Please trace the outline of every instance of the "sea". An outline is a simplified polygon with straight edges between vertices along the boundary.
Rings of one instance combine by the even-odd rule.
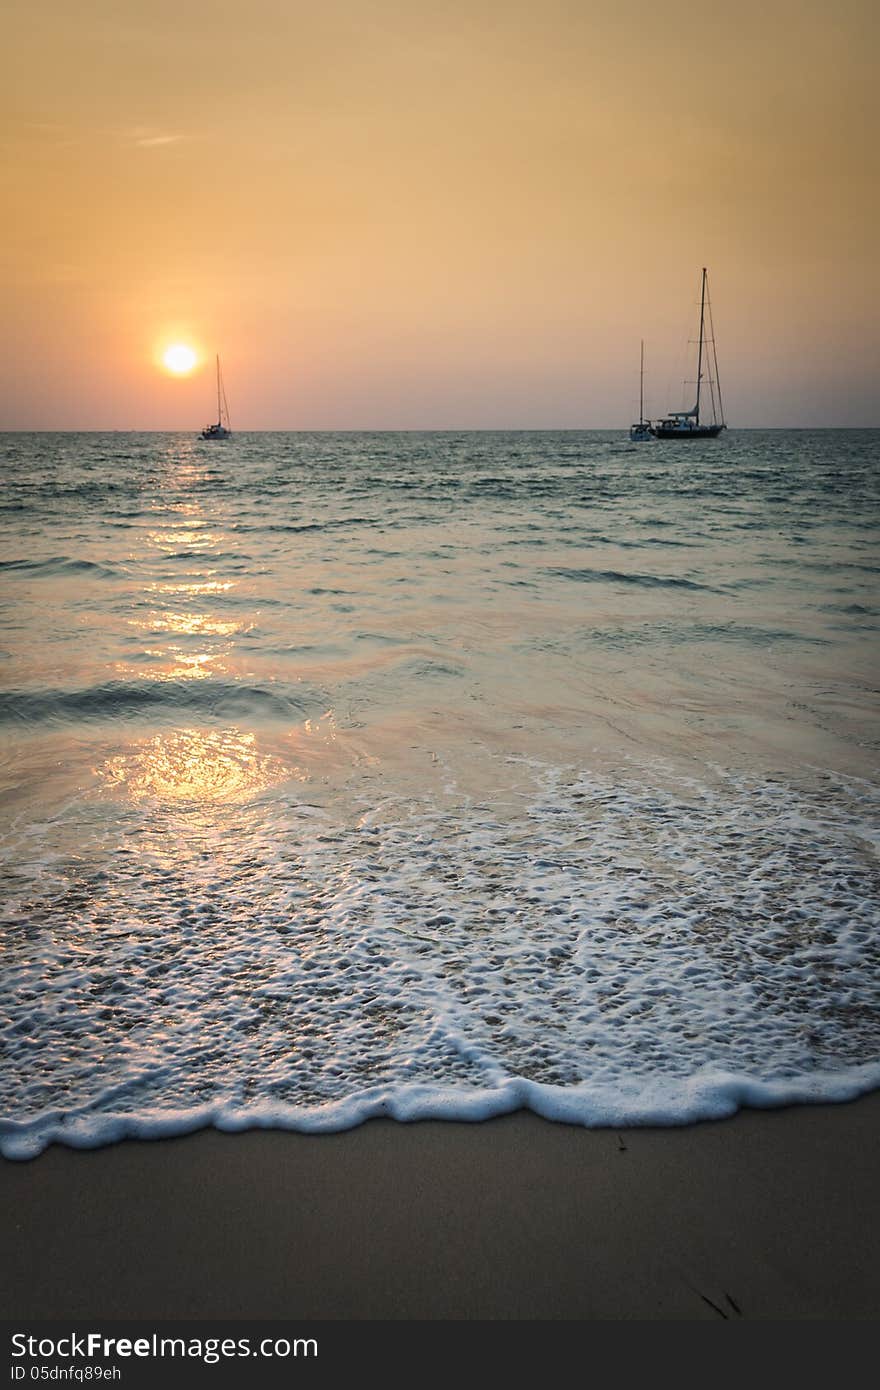
[[[632,443],[619,432],[242,433],[215,444],[184,434],[69,433],[0,435],[2,918],[0,1149],[10,1159],[30,1159],[52,1142],[83,1147],[212,1127],[339,1131],[375,1116],[478,1121],[521,1108],[581,1126],[679,1125],[730,1115],[740,1107],[847,1100],[880,1085],[880,721],[878,717],[880,431],[728,431],[716,441]]]

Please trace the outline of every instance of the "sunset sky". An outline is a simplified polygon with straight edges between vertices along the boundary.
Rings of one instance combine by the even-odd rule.
[[[213,352],[222,354],[233,428],[625,427],[637,416],[639,339],[646,339],[648,411],[654,416],[680,405],[683,346],[695,334],[700,266],[709,266],[725,406],[731,426],[880,425],[880,287],[877,264],[880,7],[872,0],[578,0],[322,0],[19,0],[3,20],[0,428],[195,429],[213,415]],[[176,378],[160,366],[169,344],[192,346],[201,358],[193,373]]]

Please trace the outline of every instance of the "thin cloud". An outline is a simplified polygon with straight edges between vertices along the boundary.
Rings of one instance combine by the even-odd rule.
[[[27,120],[11,123],[4,144],[15,138],[44,143],[59,148],[65,148],[75,144],[86,144],[98,140],[109,138],[126,145],[142,148],[154,148],[176,144],[190,138],[185,134],[148,126],[124,127],[92,127],[76,123]]]
[[[129,143],[141,148],[151,148],[170,145],[180,142],[186,137],[179,133],[167,133],[152,128],[136,127],[136,128],[123,132],[123,138]]]

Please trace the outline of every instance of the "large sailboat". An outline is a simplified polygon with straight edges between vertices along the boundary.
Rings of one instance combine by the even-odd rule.
[[[691,440],[717,437],[726,426],[723,414],[713,323],[707,283],[707,272],[705,266],[702,270],[700,307],[700,320],[695,405],[689,410],[669,413],[667,417],[651,423],[651,433],[659,440]],[[707,421],[706,397],[707,391],[711,410],[711,422]]]
[[[648,441],[652,437],[650,423],[644,417],[644,342],[642,339],[641,344],[640,369],[640,416],[638,424],[632,424],[630,428],[630,440],[634,442]]]
[[[221,374],[219,354],[216,359],[217,409],[217,422],[205,426],[200,435],[201,440],[227,440],[232,434],[230,425],[228,408]]]

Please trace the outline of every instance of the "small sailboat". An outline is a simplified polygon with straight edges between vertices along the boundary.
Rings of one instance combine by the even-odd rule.
[[[689,410],[669,413],[668,417],[651,423],[651,433],[659,440],[691,440],[717,437],[726,426],[723,414],[713,323],[707,283],[707,272],[705,266],[702,270],[699,339],[696,387],[696,404]],[[704,404],[707,390],[709,395],[712,416],[711,423],[707,421],[705,407],[701,418],[701,400]]]
[[[217,395],[217,422],[205,426],[200,435],[201,440],[227,440],[232,434],[230,425],[228,408],[221,374],[219,354],[216,358]]]
[[[640,373],[640,416],[638,424],[632,424],[630,428],[630,440],[636,442],[648,441],[652,438],[650,424],[644,417],[644,343],[642,339],[641,344]]]

